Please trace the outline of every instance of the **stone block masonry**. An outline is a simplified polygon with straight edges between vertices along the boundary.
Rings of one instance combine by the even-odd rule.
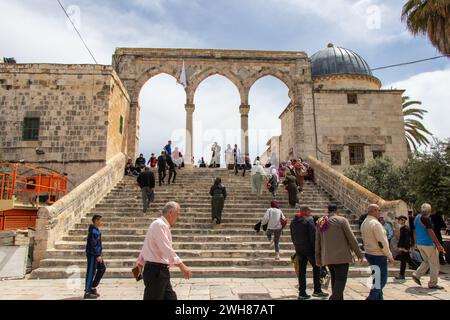
[[[45,167],[61,172],[68,173],[69,189],[73,189],[104,166],[106,162],[120,152],[126,153],[127,122],[129,115],[130,98],[111,66],[89,65],[28,64],[7,65],[0,65],[0,131],[9,133],[0,136],[0,152],[3,161],[15,161],[24,160],[32,166]],[[24,137],[25,118],[39,119],[38,128],[38,135],[35,140]],[[37,147],[45,153],[40,155],[36,151]],[[123,128],[120,132],[121,121]]]
[[[70,193],[50,207],[44,207],[39,210],[36,225],[35,244],[33,262],[33,269],[38,267],[41,260],[45,257],[47,250],[53,249],[56,241],[60,240],[77,222],[86,215],[88,211],[94,207],[123,177],[126,158],[125,154],[119,153],[109,161],[105,167],[89,178]]]

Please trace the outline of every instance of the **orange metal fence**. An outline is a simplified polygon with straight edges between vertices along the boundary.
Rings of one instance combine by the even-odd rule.
[[[26,203],[31,203],[35,206],[39,206],[40,202],[44,205],[50,205],[57,201],[65,195],[67,191],[67,177],[58,173],[21,164],[0,163],[0,200],[10,200],[14,199],[19,202]]]

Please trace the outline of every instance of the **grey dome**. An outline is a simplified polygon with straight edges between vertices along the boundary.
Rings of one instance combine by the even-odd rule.
[[[366,61],[359,55],[351,50],[339,47],[335,47],[333,44],[329,44],[328,47],[318,52],[311,57],[312,65],[312,76],[314,77],[344,74],[356,74],[373,76],[370,68]]]

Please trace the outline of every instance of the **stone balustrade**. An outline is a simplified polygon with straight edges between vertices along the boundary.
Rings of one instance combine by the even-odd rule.
[[[39,209],[36,225],[35,243],[33,261],[33,269],[37,268],[40,262],[46,255],[47,250],[53,249],[56,241],[58,241],[83,217],[123,178],[126,159],[126,155],[121,152],[105,164],[107,165],[85,181],[71,192],[51,206]]]
[[[322,162],[310,156],[307,160],[310,165],[314,168],[316,183],[323,189],[339,201],[343,206],[352,211],[352,213],[358,216],[367,213],[367,209],[370,204],[378,204],[380,207],[383,215],[387,220],[392,222],[398,216],[403,215],[408,216],[408,210],[407,205],[403,200],[387,201],[358,184],[341,173]]]

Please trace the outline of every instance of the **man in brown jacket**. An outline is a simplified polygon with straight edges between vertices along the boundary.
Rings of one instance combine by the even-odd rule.
[[[332,294],[329,300],[344,300],[344,294],[349,268],[349,264],[353,262],[352,251],[357,255],[359,261],[363,262],[363,254],[360,249],[357,241],[350,227],[348,220],[344,217],[337,215],[337,206],[331,203],[328,207],[328,215],[321,218],[317,221],[316,241],[315,248],[316,264],[319,266],[328,266],[331,276]]]

